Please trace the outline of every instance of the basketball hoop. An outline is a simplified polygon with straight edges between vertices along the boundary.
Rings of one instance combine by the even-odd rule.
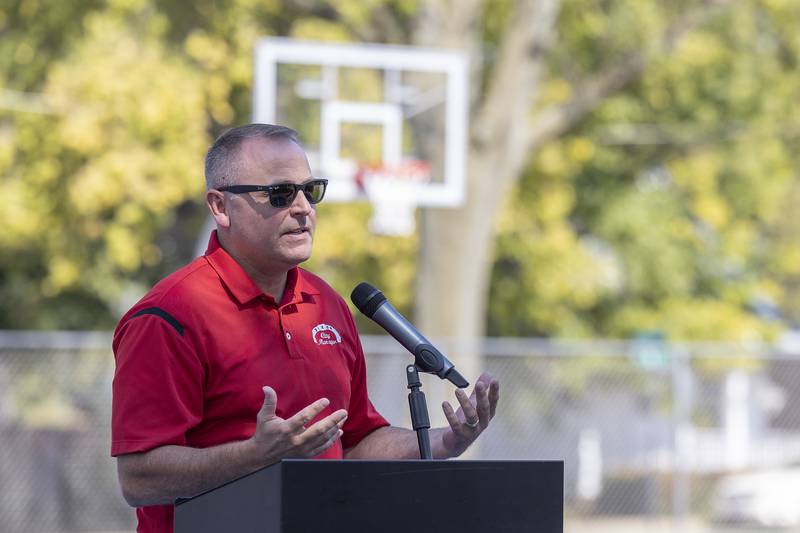
[[[355,182],[373,206],[373,214],[369,222],[369,229],[374,233],[383,235],[398,236],[411,235],[415,229],[414,211],[417,205],[423,186],[431,181],[430,165],[426,162],[417,160],[410,160],[394,165],[373,165],[360,167],[355,177]]]
[[[253,122],[285,123],[297,128],[308,158],[311,174],[330,180],[325,197],[326,203],[369,200],[374,207],[370,227],[373,232],[390,235],[407,235],[415,232],[414,207],[456,208],[462,205],[465,199],[469,97],[469,64],[467,54],[458,51],[395,45],[322,43],[282,38],[263,38],[257,42],[254,69]]]

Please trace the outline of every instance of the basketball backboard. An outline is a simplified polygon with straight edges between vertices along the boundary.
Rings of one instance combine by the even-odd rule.
[[[253,121],[286,125],[298,130],[315,175],[330,179],[326,201],[346,202],[369,199],[375,207],[377,216],[373,229],[382,233],[406,233],[413,230],[413,209],[416,205],[454,207],[463,204],[465,180],[468,94],[467,61],[463,53],[407,46],[310,42],[279,38],[265,38],[256,43]]]

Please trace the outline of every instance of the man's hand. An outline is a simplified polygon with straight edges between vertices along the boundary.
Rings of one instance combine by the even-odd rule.
[[[442,407],[449,426],[442,437],[442,442],[450,456],[457,456],[464,452],[467,448],[481,433],[487,427],[494,416],[499,398],[500,383],[485,371],[476,382],[472,393],[468,398],[463,389],[457,389],[455,393],[460,405],[456,412],[448,401],[443,402]]]
[[[342,434],[342,427],[347,417],[347,411],[343,409],[337,411],[308,427],[304,426],[329,405],[329,400],[325,398],[320,399],[307,406],[287,420],[276,416],[277,394],[271,387],[265,386],[263,390],[264,394],[264,402],[257,416],[256,432],[250,440],[259,454],[270,463],[289,457],[312,457],[320,454],[333,445]]]
[[[264,403],[257,416],[256,432],[248,441],[234,441],[206,448],[166,445],[144,452],[121,455],[117,458],[118,469],[123,495],[130,505],[137,507],[172,503],[175,498],[194,495],[288,457],[312,457],[328,449],[343,434],[341,429],[347,417],[345,409],[337,411],[308,427],[304,427],[330,404],[326,398],[318,400],[286,420],[276,416],[277,395],[271,387],[264,387]]]

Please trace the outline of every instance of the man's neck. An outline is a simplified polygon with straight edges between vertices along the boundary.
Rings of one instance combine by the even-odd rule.
[[[271,296],[276,303],[280,303],[287,283],[288,270],[281,270],[273,272],[265,272],[246,260],[224,242],[222,237],[218,235],[218,237],[221,247],[237,262],[256,285],[267,295]]]
[[[275,302],[279,304],[283,296],[287,281],[287,271],[274,274],[265,274],[247,263],[234,256],[234,258],[253,281],[266,295],[272,296]]]

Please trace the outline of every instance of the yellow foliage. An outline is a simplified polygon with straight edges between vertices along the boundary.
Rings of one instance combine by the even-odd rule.
[[[693,204],[694,212],[709,225],[718,230],[725,226],[728,222],[730,218],[730,211],[727,203],[717,195],[705,194],[696,198]]]
[[[544,223],[559,221],[565,217],[572,209],[575,203],[575,191],[573,186],[569,183],[558,183],[543,188],[541,195],[537,200],[535,207],[535,216]]]
[[[697,68],[700,67],[707,67],[718,61],[725,52],[725,48],[717,36],[710,33],[696,31],[690,33],[680,40],[677,48],[678,62],[685,67]]]
[[[779,269],[789,275],[800,276],[800,243],[793,243],[795,244],[785,246],[784,248],[779,250],[776,262]]]
[[[754,244],[759,237],[755,226],[749,221],[740,220],[732,223],[727,229],[725,235],[724,250],[727,255],[744,258],[751,253]]]
[[[133,203],[126,203],[121,205],[117,211],[115,216],[116,222],[129,227],[133,227],[145,221],[146,215],[141,205]]]
[[[210,92],[228,110],[229,87],[221,78],[206,84],[200,74],[184,60],[169,53],[159,35],[164,32],[164,17],[147,18],[144,32],[135,31],[123,12],[137,9],[144,4],[124,2],[86,18],[86,34],[64,58],[49,68],[44,90],[55,115],[44,117],[24,117],[16,122],[17,151],[37,154],[37,161],[24,167],[23,177],[7,190],[13,190],[18,201],[0,216],[0,221],[12,236],[4,239],[20,246],[40,235],[46,236],[37,243],[47,261],[47,274],[40,284],[43,296],[57,296],[61,291],[81,285],[83,290],[100,296],[112,304],[129,283],[124,280],[138,273],[143,266],[155,266],[161,259],[161,252],[152,241],[159,224],[177,205],[202,191],[202,160],[209,139],[206,131]],[[57,205],[60,226],[53,226],[52,205]]]
[[[646,76],[644,81],[647,89],[645,96],[652,107],[656,110],[661,111],[668,108],[672,101],[672,97],[668,90],[663,87],[663,80],[653,80],[649,77]]]
[[[207,81],[207,88],[210,100],[211,114],[218,123],[224,124],[228,124],[233,120],[235,113],[229,102],[229,96],[231,87],[229,82],[224,75],[213,75]]]
[[[10,169],[15,159],[15,150],[13,133],[11,127],[0,127],[0,176],[5,176],[7,169]]]
[[[11,248],[24,246],[28,244],[30,239],[34,239],[40,236],[41,232],[45,230],[45,220],[41,218],[36,208],[35,201],[28,192],[26,184],[18,179],[5,179],[3,183],[3,191],[6,196],[15,200],[5,203],[4,208],[0,210],[0,225],[3,229],[0,233],[0,243]]]
[[[669,168],[676,183],[690,192],[702,194],[716,191],[718,177],[724,162],[720,153],[708,151],[700,151],[682,159],[670,161]]]
[[[147,5],[147,0],[108,0],[111,7],[118,10],[129,11],[133,12],[139,10]]]
[[[53,188],[59,177],[62,171],[62,165],[58,160],[50,158],[43,158],[29,166],[26,175],[28,185],[39,190],[44,194],[55,194]]]
[[[35,55],[35,51],[31,45],[27,42],[23,41],[18,46],[15,52],[14,57],[15,62],[20,65],[24,65],[29,63],[33,60]]]
[[[660,329],[666,332],[667,336],[672,339],[695,340],[716,340],[747,341],[763,340],[765,331],[763,323],[757,318],[744,311],[719,300],[703,299],[683,299],[674,297],[666,299],[660,309]]]
[[[52,290],[57,293],[66,288],[73,286],[79,280],[81,272],[78,266],[71,260],[64,256],[55,256],[52,260],[49,266],[49,270],[48,275],[45,281]]]
[[[337,41],[342,42],[351,40],[352,36],[348,33],[344,27],[334,22],[316,18],[300,18],[294,22],[292,27],[291,36],[295,38],[301,39],[323,41]]]
[[[537,162],[537,167],[546,174],[552,174],[556,175],[562,173],[567,167],[567,163],[565,159],[563,151],[558,143],[549,143],[542,147],[538,155]]]
[[[222,69],[232,55],[226,43],[218,37],[209,35],[206,31],[198,29],[191,32],[185,41],[184,48],[189,56],[211,70]]]
[[[111,262],[122,270],[130,272],[137,270],[140,266],[141,259],[139,253],[139,248],[138,243],[133,233],[130,229],[120,226],[113,226],[104,234],[108,257]]]
[[[795,0],[762,0],[763,3],[771,9],[776,10],[787,10],[791,8],[796,8],[797,4],[796,4]]]
[[[576,137],[571,139],[567,147],[568,155],[573,161],[580,162],[584,162],[592,158],[595,152],[595,146],[591,139],[584,137]]]
[[[629,335],[639,331],[663,331],[667,338],[677,340],[711,341],[716,340],[743,342],[766,340],[768,336],[774,333],[757,318],[741,309],[720,300],[697,298],[668,297],[655,309],[632,306],[621,309],[613,318],[614,327],[624,333]]]
[[[89,105],[84,106],[67,104],[62,110],[64,119],[58,123],[57,128],[61,143],[65,147],[81,153],[89,153],[98,152],[104,148],[106,140],[99,110]]]
[[[378,285],[397,306],[408,309],[413,293],[417,236],[395,237],[372,235],[367,229],[372,207],[366,202],[348,205],[320,204],[312,259],[305,266],[324,278],[343,294],[349,293],[357,282],[366,280]]]
[[[677,239],[692,242],[695,244],[700,244],[700,240],[696,230],[691,221],[684,219],[675,219],[669,222],[669,234]]]
[[[96,215],[120,203],[124,198],[127,191],[122,185],[123,179],[119,175],[120,170],[124,172],[125,168],[114,169],[108,162],[108,158],[101,158],[90,163],[78,172],[68,186],[70,203],[77,212],[82,215]]]
[[[351,0],[332,0],[331,2],[339,13],[343,19],[356,26],[363,26],[369,24],[371,17],[371,10],[378,8],[385,4],[385,0],[362,0],[358,2],[354,2]]]
[[[799,80],[774,48],[789,56],[798,45],[794,35],[757,34],[759,23],[775,32],[788,24],[796,2],[781,0],[732,4],[697,31],[688,31],[673,55],[649,57],[664,42],[658,34],[682,13],[682,8],[653,0],[628,3],[581,0],[564,2],[552,50],[538,90],[539,105],[567,102],[575,96],[573,82],[601,74],[629,52],[643,51],[648,58],[643,83],[624,87],[563,136],[541,147],[516,196],[499,215],[499,292],[517,307],[507,315],[525,327],[552,334],[596,331],[613,334],[634,329],[669,329],[670,335],[703,338],[766,335],[744,310],[754,294],[766,294],[778,302],[792,294],[782,283],[800,268],[800,248],[788,229],[794,206],[786,201],[786,184],[797,178],[790,131],[779,124],[797,122],[791,104]],[[418,0],[352,2],[332,0],[325,18],[304,15],[288,21],[286,7],[276,0],[234,0],[225,4],[197,2],[191,18],[170,22],[163,13],[178,13],[177,4],[139,0],[110,0],[69,22],[83,25],[54,52],[33,32],[8,44],[2,50],[10,68],[0,74],[0,84],[42,90],[54,115],[4,114],[0,132],[0,171],[4,192],[13,200],[0,211],[0,245],[30,262],[12,266],[14,276],[29,277],[28,271],[47,271],[46,281],[30,276],[50,296],[70,286],[115,306],[122,293],[148,281],[145,267],[157,265],[163,254],[154,243],[181,203],[203,197],[202,164],[210,133],[247,116],[253,45],[260,36],[279,34],[316,40],[351,41],[377,14],[413,18]],[[411,304],[417,237],[393,238],[368,235],[369,204],[356,206],[321,205],[315,252],[309,266],[346,293],[359,276],[371,276],[400,306]],[[610,146],[603,136],[613,124],[676,124],[678,144]],[[382,100],[381,75],[353,68],[339,78],[342,96]],[[643,166],[667,163],[674,180],[646,191],[632,185]],[[10,20],[38,21],[48,2],[20,0],[19,15],[0,9],[0,29]],[[503,18],[499,16],[475,72],[500,60]],[[370,159],[380,152],[378,135],[349,155]],[[36,80],[17,75],[43,61],[51,61]],[[603,309],[623,310],[605,324],[596,311]],[[721,141],[712,134],[729,123],[737,127]],[[778,231],[788,231],[778,246],[771,236]],[[755,10],[774,10],[762,19],[752,16]],[[717,231],[697,231],[705,224]]]

